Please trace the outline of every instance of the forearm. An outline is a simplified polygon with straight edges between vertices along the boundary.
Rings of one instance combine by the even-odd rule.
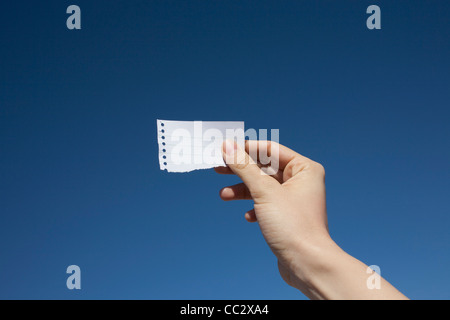
[[[299,255],[290,264],[292,284],[307,296],[312,299],[359,300],[364,300],[381,299],[385,300],[394,299],[408,299],[380,276],[380,285],[374,288],[369,287],[367,279],[372,275],[367,273],[367,266],[360,261],[349,255],[340,248],[330,239],[322,242],[318,245],[299,246]]]

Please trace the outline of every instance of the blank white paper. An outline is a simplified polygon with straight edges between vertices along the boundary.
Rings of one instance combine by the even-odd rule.
[[[225,165],[222,154],[222,145],[225,139],[235,140],[243,149],[245,141],[244,121],[184,121],[162,120],[157,119],[157,123],[160,169],[170,172],[187,172],[200,169],[207,169]]]

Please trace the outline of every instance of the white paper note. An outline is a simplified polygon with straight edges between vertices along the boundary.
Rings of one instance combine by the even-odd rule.
[[[158,119],[157,122],[160,169],[170,172],[187,172],[199,169],[206,169],[225,165],[222,154],[222,145],[225,139],[235,140],[243,149],[245,140],[244,122],[224,121],[183,121],[161,120]]]

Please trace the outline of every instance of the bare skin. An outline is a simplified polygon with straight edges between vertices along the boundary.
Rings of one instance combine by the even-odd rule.
[[[221,198],[226,201],[235,200],[254,200],[254,208],[245,214],[246,221],[257,222],[267,243],[277,258],[279,271],[283,279],[290,285],[298,289],[311,299],[408,299],[385,280],[381,278],[381,285],[379,289],[370,289],[367,285],[368,274],[366,265],[346,253],[332,240],[328,231],[325,184],[325,172],[322,165],[307,158],[284,146],[265,141],[247,141],[244,151],[231,141],[225,141],[223,148],[223,154],[227,167],[219,167],[214,170],[221,174],[236,174],[244,182],[239,184],[223,188],[220,192]],[[248,153],[252,150],[260,150],[272,157],[272,161],[278,161],[279,170],[272,175],[264,174],[260,168],[261,164],[252,160]],[[271,150],[279,150],[279,152],[271,154]]]

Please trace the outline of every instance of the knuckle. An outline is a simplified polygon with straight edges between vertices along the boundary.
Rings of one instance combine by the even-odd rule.
[[[311,165],[312,170],[316,173],[322,176],[325,176],[325,169],[323,165],[317,162],[313,162]]]
[[[249,162],[247,161],[243,161],[245,162],[238,162],[234,164],[235,169],[240,170],[244,170],[249,166]]]
[[[289,163],[285,169],[286,172],[286,170],[290,171],[292,176],[293,176],[301,172],[306,168],[307,168],[307,164],[305,162],[301,161],[298,159],[294,159]]]
[[[243,153],[244,154],[238,154],[235,160],[234,167],[235,169],[240,170],[248,170],[246,169],[250,166],[248,165],[254,165],[254,164],[249,156]]]

